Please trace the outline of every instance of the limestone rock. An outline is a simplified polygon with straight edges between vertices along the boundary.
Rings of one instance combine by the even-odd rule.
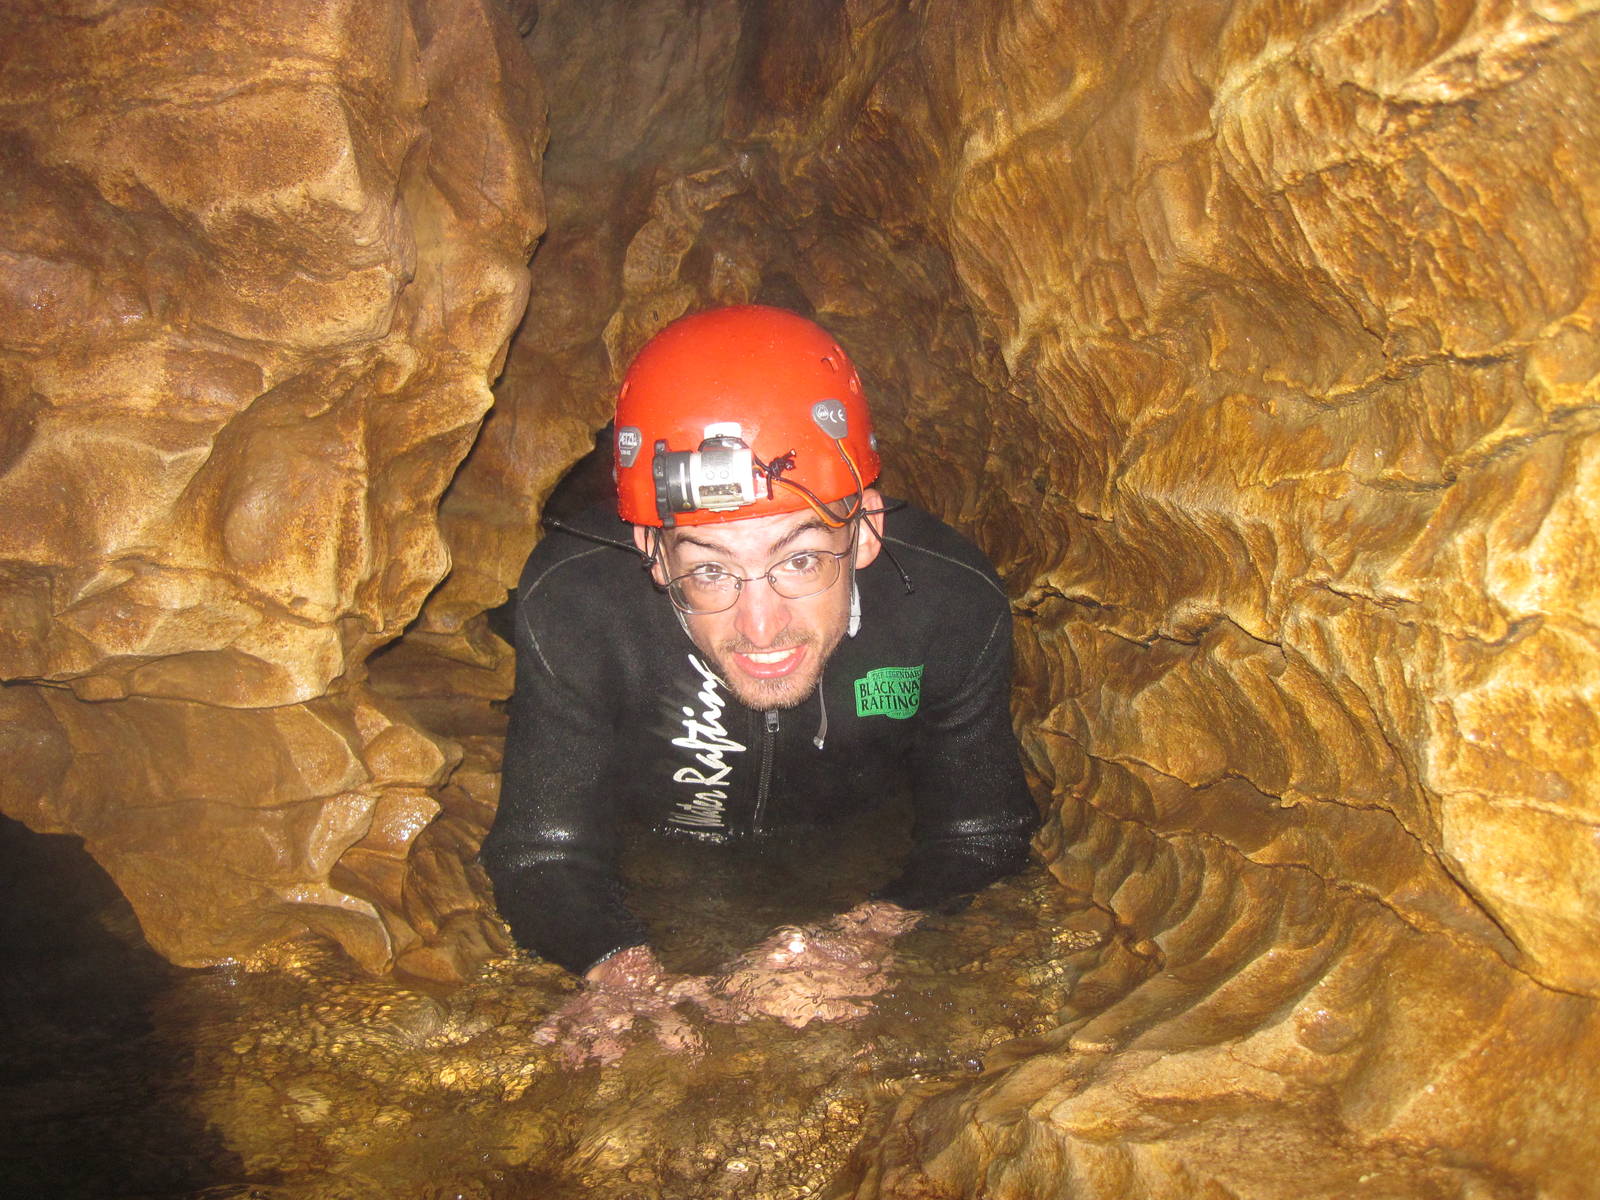
[[[0,511],[0,672],[19,750],[47,746],[46,765],[8,773],[3,806],[40,829],[81,833],[134,902],[153,944],[182,963],[246,953],[268,936],[309,926],[329,931],[367,965],[384,967],[414,935],[372,875],[376,859],[398,860],[440,807],[435,791],[460,753],[360,687],[366,657],[400,633],[451,565],[437,503],[473,440],[526,294],[526,259],[542,224],[534,155],[543,118],[537,83],[507,17],[484,0],[432,3],[271,0],[172,3],[21,3],[1,15],[0,145],[8,191],[0,223]],[[344,852],[365,887],[329,883]]]
[[[609,420],[616,382],[616,354],[609,328],[629,269],[625,255],[660,270],[659,257],[632,250],[638,207],[652,201],[638,174],[693,163],[718,131],[741,26],[734,0],[718,0],[683,10],[671,5],[542,6],[527,46],[549,96],[552,123],[561,139],[541,161],[551,227],[537,250],[527,311],[496,389],[498,402],[445,497],[439,521],[456,552],[453,573],[426,603],[420,628],[428,635],[455,636],[472,618],[506,599],[536,539],[539,505],[572,462],[592,447],[595,431]],[[630,59],[625,70],[612,64],[624,47]],[[595,70],[603,70],[608,86],[597,89]]]

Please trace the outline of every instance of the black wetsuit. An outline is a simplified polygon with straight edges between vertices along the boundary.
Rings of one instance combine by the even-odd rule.
[[[642,567],[614,511],[591,510],[564,522],[574,533],[552,531],[531,555],[518,587],[515,629],[517,669],[498,815],[482,852],[501,910],[520,945],[579,973],[617,949],[647,942],[646,930],[624,903],[616,866],[623,823],[641,821],[657,833],[733,843],[827,823],[910,784],[914,843],[907,867],[875,896],[916,910],[942,906],[1022,867],[1038,816],[1023,779],[1009,714],[1011,628],[1008,604],[990,565],[972,544],[925,512],[903,505],[884,517],[887,547],[914,585],[911,594],[886,553],[856,574],[863,621],[826,662],[819,692],[794,709],[764,713],[745,708],[718,680]],[[826,735],[817,745],[826,698]]]

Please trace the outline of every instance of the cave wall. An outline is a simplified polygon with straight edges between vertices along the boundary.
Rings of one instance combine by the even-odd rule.
[[[438,502],[473,441],[527,291],[526,259],[543,224],[536,168],[544,120],[539,85],[508,17],[485,0],[276,0],[150,3],[61,2],[9,4],[0,19],[0,138],[6,203],[0,210],[0,598],[0,809],[42,831],[78,833],[130,898],[153,945],[178,963],[215,963],[309,927],[329,934],[374,970],[453,941],[469,952],[495,936],[454,854],[419,854],[418,834],[450,841],[447,777],[463,753],[365,683],[365,660],[400,633],[451,567]]]

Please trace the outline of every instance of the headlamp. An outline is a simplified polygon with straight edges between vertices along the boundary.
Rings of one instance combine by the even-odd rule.
[[[768,498],[771,486],[766,472],[758,467],[753,452],[742,438],[742,429],[738,424],[723,423],[706,426],[700,447],[693,451],[671,451],[664,439],[655,442],[652,470],[656,495],[656,506],[664,527],[675,525],[675,515],[699,510],[728,511]]]

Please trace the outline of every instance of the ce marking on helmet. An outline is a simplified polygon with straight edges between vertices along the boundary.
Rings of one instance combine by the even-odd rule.
[[[836,439],[844,439],[849,431],[845,406],[837,399],[825,399],[814,404],[811,410],[812,419],[825,434]]]

